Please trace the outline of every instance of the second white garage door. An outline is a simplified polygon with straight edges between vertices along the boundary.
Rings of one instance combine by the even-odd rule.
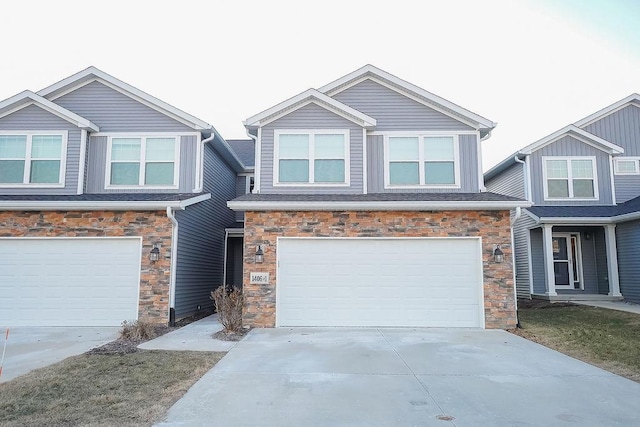
[[[480,240],[473,238],[380,239],[372,238],[335,239],[311,238],[307,239],[279,238],[277,249],[278,259],[276,305],[276,326],[356,326],[405,327],[484,327],[483,313],[482,270]]]
[[[141,238],[7,238],[0,240],[0,327],[7,326],[118,326],[125,320],[137,319],[141,253]]]

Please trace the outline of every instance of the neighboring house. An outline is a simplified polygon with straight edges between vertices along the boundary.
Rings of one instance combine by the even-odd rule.
[[[640,150],[640,95],[634,94],[552,134],[520,150],[497,165],[485,174],[485,182],[489,191],[528,199],[534,206],[513,213],[517,292],[518,296],[551,299],[622,299],[640,302]]]
[[[226,202],[235,196],[236,173],[245,170],[240,161],[212,126],[95,68],[91,67],[36,93],[25,91],[0,103],[0,325],[119,325],[122,321],[143,318],[159,323],[166,323],[210,307],[209,292],[223,282],[224,230],[235,222],[234,213],[226,207]]]
[[[255,327],[292,326],[435,326],[509,328],[516,324],[509,211],[529,204],[518,198],[484,192],[481,162],[481,140],[488,138],[495,123],[373,66],[368,65],[317,90],[310,89],[246,120],[244,125],[256,143],[255,190],[228,203],[229,208],[244,212],[244,324]],[[504,262],[496,262],[497,248],[505,254]]]

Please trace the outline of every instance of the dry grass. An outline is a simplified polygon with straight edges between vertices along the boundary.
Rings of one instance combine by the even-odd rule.
[[[630,379],[640,382],[640,315],[607,309],[584,306],[556,306],[552,303],[528,308],[520,308],[518,312],[521,329],[513,331],[519,335],[563,353]]]
[[[104,355],[86,354],[69,358],[59,363],[30,373],[0,385],[0,426],[148,426],[160,420],[171,406],[206,372],[220,360],[225,353],[149,351],[140,351],[135,353],[116,355]]]

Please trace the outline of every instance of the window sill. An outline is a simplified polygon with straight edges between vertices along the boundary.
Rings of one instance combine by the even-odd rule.
[[[0,188],[18,188],[25,189],[32,188],[36,189],[49,188],[64,188],[66,184],[62,183],[57,183],[55,184],[0,184]]]
[[[459,189],[462,187],[457,184],[445,184],[443,185],[388,185],[384,186],[384,189]]]
[[[141,185],[135,186],[124,186],[110,185],[105,187],[105,190],[178,190],[180,186],[139,186]]]
[[[309,188],[318,187],[348,187],[351,185],[348,183],[273,183],[273,187],[311,187]]]

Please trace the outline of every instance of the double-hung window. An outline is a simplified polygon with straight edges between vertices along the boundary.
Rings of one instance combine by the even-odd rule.
[[[427,186],[434,187],[450,187],[459,185],[458,145],[456,136],[441,136],[418,135],[414,136],[388,136],[386,140],[386,186],[393,187]]]
[[[349,169],[348,160],[348,151],[349,132],[342,130],[318,130],[316,131],[275,131],[274,135],[276,147],[275,170],[276,184],[287,185],[302,185],[306,184],[327,185],[343,185],[348,184]]]
[[[545,189],[545,199],[593,199],[597,198],[597,179],[595,162],[595,158],[589,157],[576,157],[572,158],[550,157],[546,157],[542,159],[544,163]]]
[[[64,177],[64,158],[66,154],[66,133],[18,133],[0,135],[0,186],[58,186],[63,185]]]
[[[173,188],[178,186],[177,162],[179,146],[176,137],[110,137],[107,174],[107,187],[156,187]]]

